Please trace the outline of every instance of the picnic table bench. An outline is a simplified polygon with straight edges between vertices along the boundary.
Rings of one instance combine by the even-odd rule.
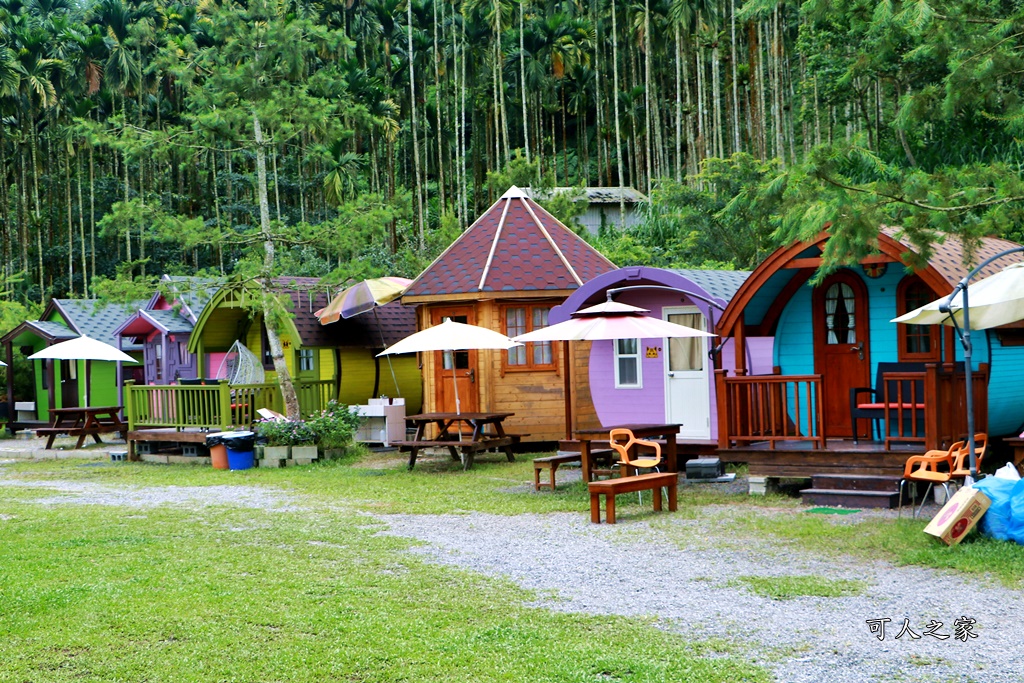
[[[400,452],[410,453],[408,469],[413,470],[420,449],[428,448],[447,448],[453,459],[462,461],[464,471],[470,469],[477,453],[493,449],[502,449],[510,462],[516,461],[510,446],[519,443],[526,434],[509,434],[504,432],[502,421],[515,413],[427,413],[406,417],[417,426],[414,439],[394,441],[392,445],[398,446]],[[436,425],[438,432],[433,439],[424,438],[428,425]],[[464,425],[472,429],[468,434],[463,431]]]
[[[100,434],[118,433],[125,439],[129,427],[120,417],[121,406],[105,406],[99,407],[88,406],[50,409],[51,422],[49,426],[35,429],[37,437],[47,436],[46,449],[51,449],[56,436],[62,434],[78,437],[75,448],[82,448],[86,438],[91,436],[96,443],[103,443]]]
[[[674,512],[677,508],[677,496],[678,474],[673,472],[667,473],[653,473],[622,477],[614,479],[595,481],[589,483],[591,522],[600,524],[600,496],[604,495],[606,499],[606,515],[608,524],[615,524],[615,498],[616,494],[649,490],[653,490],[653,506],[655,511],[662,511],[662,487],[668,488],[669,510]]]

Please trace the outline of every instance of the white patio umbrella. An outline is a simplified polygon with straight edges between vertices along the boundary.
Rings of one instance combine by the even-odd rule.
[[[514,337],[519,342],[566,341],[588,341],[625,339],[713,337],[717,335],[686,326],[673,323],[646,315],[648,309],[613,301],[606,301],[600,304],[577,311],[569,320]],[[571,438],[572,415],[570,393],[570,371],[567,348],[566,347],[564,375],[565,410],[567,439]]]
[[[86,404],[89,404],[90,361],[102,361],[137,363],[137,361],[127,354],[113,346],[84,335],[73,339],[49,346],[34,354],[27,357],[31,360],[43,359],[60,360],[86,360]]]
[[[506,349],[521,345],[521,343],[513,340],[502,334],[486,328],[452,321],[446,318],[442,323],[415,333],[401,340],[377,355],[387,355],[434,351],[452,351],[478,349]],[[453,363],[452,374],[456,400],[456,414],[461,412],[456,379],[455,368]]]
[[[974,436],[975,431],[972,378],[972,355],[971,330],[983,330],[1024,319],[1024,263],[1015,263],[969,287],[970,279],[991,263],[1010,254],[1024,251],[1024,247],[1017,247],[999,253],[987,259],[968,273],[956,286],[952,293],[891,320],[891,322],[910,324],[941,324],[954,327],[964,351],[965,371],[965,390],[969,451],[970,473],[972,479],[977,477],[977,471]]]

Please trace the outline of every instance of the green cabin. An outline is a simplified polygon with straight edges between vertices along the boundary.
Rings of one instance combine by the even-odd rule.
[[[12,409],[11,432],[49,422],[49,409],[62,407],[122,405],[122,384],[129,379],[141,379],[142,347],[135,343],[122,344],[121,349],[141,362],[136,366],[100,361],[91,361],[88,374],[85,360],[14,360],[15,347],[27,357],[49,346],[85,335],[117,347],[119,342],[112,333],[138,306],[103,303],[89,299],[52,299],[39,320],[23,322],[1,338],[8,367],[7,400]],[[32,372],[33,393],[29,396],[15,396],[14,373]],[[88,395],[85,389],[87,373],[90,380]]]
[[[422,381],[416,357],[378,358],[376,354],[386,347],[415,332],[415,311],[394,302],[372,312],[323,326],[314,313],[327,306],[333,293],[319,278],[299,277],[279,277],[274,280],[276,291],[290,302],[292,317],[281,336],[288,368],[297,384],[327,384],[326,394],[347,405],[363,405],[370,399],[383,396],[405,398],[407,413],[418,412],[422,405]],[[259,359],[267,382],[273,382],[275,374],[257,291],[253,288],[225,285],[212,296],[199,315],[190,336],[187,351],[196,357],[196,377],[216,379],[225,377],[228,355],[237,340]],[[302,405],[303,413],[317,406]]]

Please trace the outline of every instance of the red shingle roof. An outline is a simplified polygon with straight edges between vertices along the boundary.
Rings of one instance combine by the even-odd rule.
[[[403,296],[404,300],[425,296],[458,294],[478,292],[507,292],[573,290],[585,282],[617,267],[518,188],[512,187],[457,240],[414,280]]]

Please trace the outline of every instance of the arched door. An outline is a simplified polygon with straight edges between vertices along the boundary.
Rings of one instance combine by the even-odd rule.
[[[867,289],[863,281],[851,271],[845,270],[831,275],[813,292],[813,312],[815,371],[822,376],[825,432],[827,437],[852,438],[849,405],[850,388],[870,386],[870,363],[868,301]]]

